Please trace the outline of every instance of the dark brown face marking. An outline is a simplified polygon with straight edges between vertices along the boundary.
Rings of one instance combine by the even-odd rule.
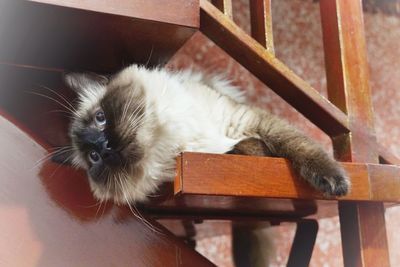
[[[137,161],[143,157],[143,150],[136,140],[137,132],[144,117],[145,108],[144,97],[140,90],[135,89],[131,83],[126,85],[112,88],[108,88],[107,92],[101,101],[100,104],[106,115],[108,124],[105,129],[105,132],[109,141],[109,146],[121,152],[123,158],[127,161]]]
[[[99,100],[99,105],[87,111],[85,117],[76,119],[71,126],[71,136],[87,164],[89,174],[95,182],[104,184],[126,169],[132,169],[135,165],[143,156],[143,150],[137,140],[137,132],[140,127],[140,123],[144,117],[145,108],[143,94],[134,89],[133,84],[126,84],[128,85],[108,88],[103,98]],[[101,123],[99,123],[99,117],[101,117]]]

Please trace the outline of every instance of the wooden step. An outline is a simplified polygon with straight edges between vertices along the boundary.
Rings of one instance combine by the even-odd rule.
[[[149,66],[165,63],[199,27],[199,5],[198,0],[161,1],[153,0],[123,0],[119,1],[113,0],[100,1],[92,0],[87,1],[71,0],[67,1],[59,0],[38,0],[34,1],[2,1],[0,5],[0,63],[36,66],[58,69],[88,70],[111,73],[133,62],[145,64]]]

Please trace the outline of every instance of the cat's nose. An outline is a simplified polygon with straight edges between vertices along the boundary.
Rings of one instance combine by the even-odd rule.
[[[116,165],[120,163],[121,161],[121,159],[119,155],[109,144],[108,140],[105,140],[102,144],[102,148],[101,153],[100,153],[104,162],[111,165]]]
[[[112,153],[113,153],[113,151],[109,144],[108,140],[106,139],[102,140],[102,141],[100,145],[100,154],[102,155],[103,159],[107,157]]]
[[[102,149],[105,150],[111,150],[111,146],[109,144],[108,140],[105,140],[102,145]]]

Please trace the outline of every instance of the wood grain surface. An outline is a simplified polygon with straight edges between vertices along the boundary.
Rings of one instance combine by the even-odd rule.
[[[198,2],[194,0],[184,1],[156,1],[161,4],[154,8],[154,1],[50,1],[14,1],[6,0],[0,2],[0,62],[4,63],[72,70],[87,70],[111,74],[132,63],[144,64],[148,66],[162,65],[189,39],[198,28],[199,12]],[[47,2],[53,4],[43,4],[38,2]]]
[[[320,5],[325,57],[329,99],[348,115],[350,133],[332,137],[336,157],[343,161],[370,163],[379,163],[379,149],[376,145],[376,136],[373,123],[373,114],[369,80],[369,69],[367,61],[364,23],[361,1],[321,0]],[[367,203],[352,203],[340,202],[339,209],[344,265],[350,267],[359,267],[390,266],[384,211],[384,206],[383,202]],[[378,173],[375,169],[370,171],[370,184],[375,200],[390,198],[397,193],[398,188],[384,168]]]
[[[192,194],[216,196],[260,197],[271,198],[322,200],[326,199],[339,200],[395,202],[400,202],[400,166],[358,163],[342,163],[348,173],[352,183],[351,192],[346,196],[338,198],[327,198],[310,186],[293,171],[288,160],[281,158],[259,157],[234,155],[207,154],[186,152],[179,157],[175,186],[175,194]]]
[[[177,266],[215,266],[206,259],[188,247],[152,219],[147,219],[155,231],[131,214],[127,216],[127,208],[114,206],[110,204],[100,205],[92,196],[84,173],[40,160],[47,154],[44,148],[39,145],[5,118],[0,115],[0,189],[0,226],[2,230],[0,234],[0,266],[140,266],[144,267]]]
[[[340,110],[320,94],[306,82],[298,76],[255,40],[238,27],[235,23],[228,19],[219,10],[206,0],[200,0],[201,14],[200,29],[203,33],[235,59],[286,101],[316,125],[329,135],[336,135],[348,132],[347,120],[347,116]]]
[[[199,0],[176,0],[172,1],[168,0],[104,0],[100,1],[96,0],[28,0],[30,1],[39,3],[48,4],[79,9],[124,16],[148,20],[159,21],[167,23],[180,25],[197,28],[199,25]]]

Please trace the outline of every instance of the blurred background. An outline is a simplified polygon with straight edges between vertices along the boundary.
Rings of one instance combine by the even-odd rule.
[[[364,0],[364,16],[370,72],[370,81],[374,110],[376,134],[379,142],[394,154],[400,157],[400,48],[400,1],[394,0]],[[318,1],[306,0],[272,0],[273,34],[276,56],[298,75],[304,79],[326,97],[327,92],[319,6]],[[200,33],[196,33],[190,40],[174,57],[168,64],[173,69],[190,67],[211,73],[226,73],[231,80],[245,91],[250,102],[288,120],[324,146],[327,150],[332,151],[332,145],[329,137],[303,117],[267,87]],[[226,222],[206,222],[196,225],[197,235],[197,250],[218,265],[224,267],[233,266],[231,259],[230,224]],[[328,267],[343,266],[338,217],[319,220],[320,228],[310,266],[317,267]],[[287,257],[294,234],[295,224],[283,224],[267,230],[275,237],[276,253],[272,266],[286,266]],[[396,232],[400,227],[400,207],[387,209],[386,214],[391,266],[400,266],[400,237]],[[249,34],[250,24],[248,0],[233,0],[233,13],[234,21]]]

